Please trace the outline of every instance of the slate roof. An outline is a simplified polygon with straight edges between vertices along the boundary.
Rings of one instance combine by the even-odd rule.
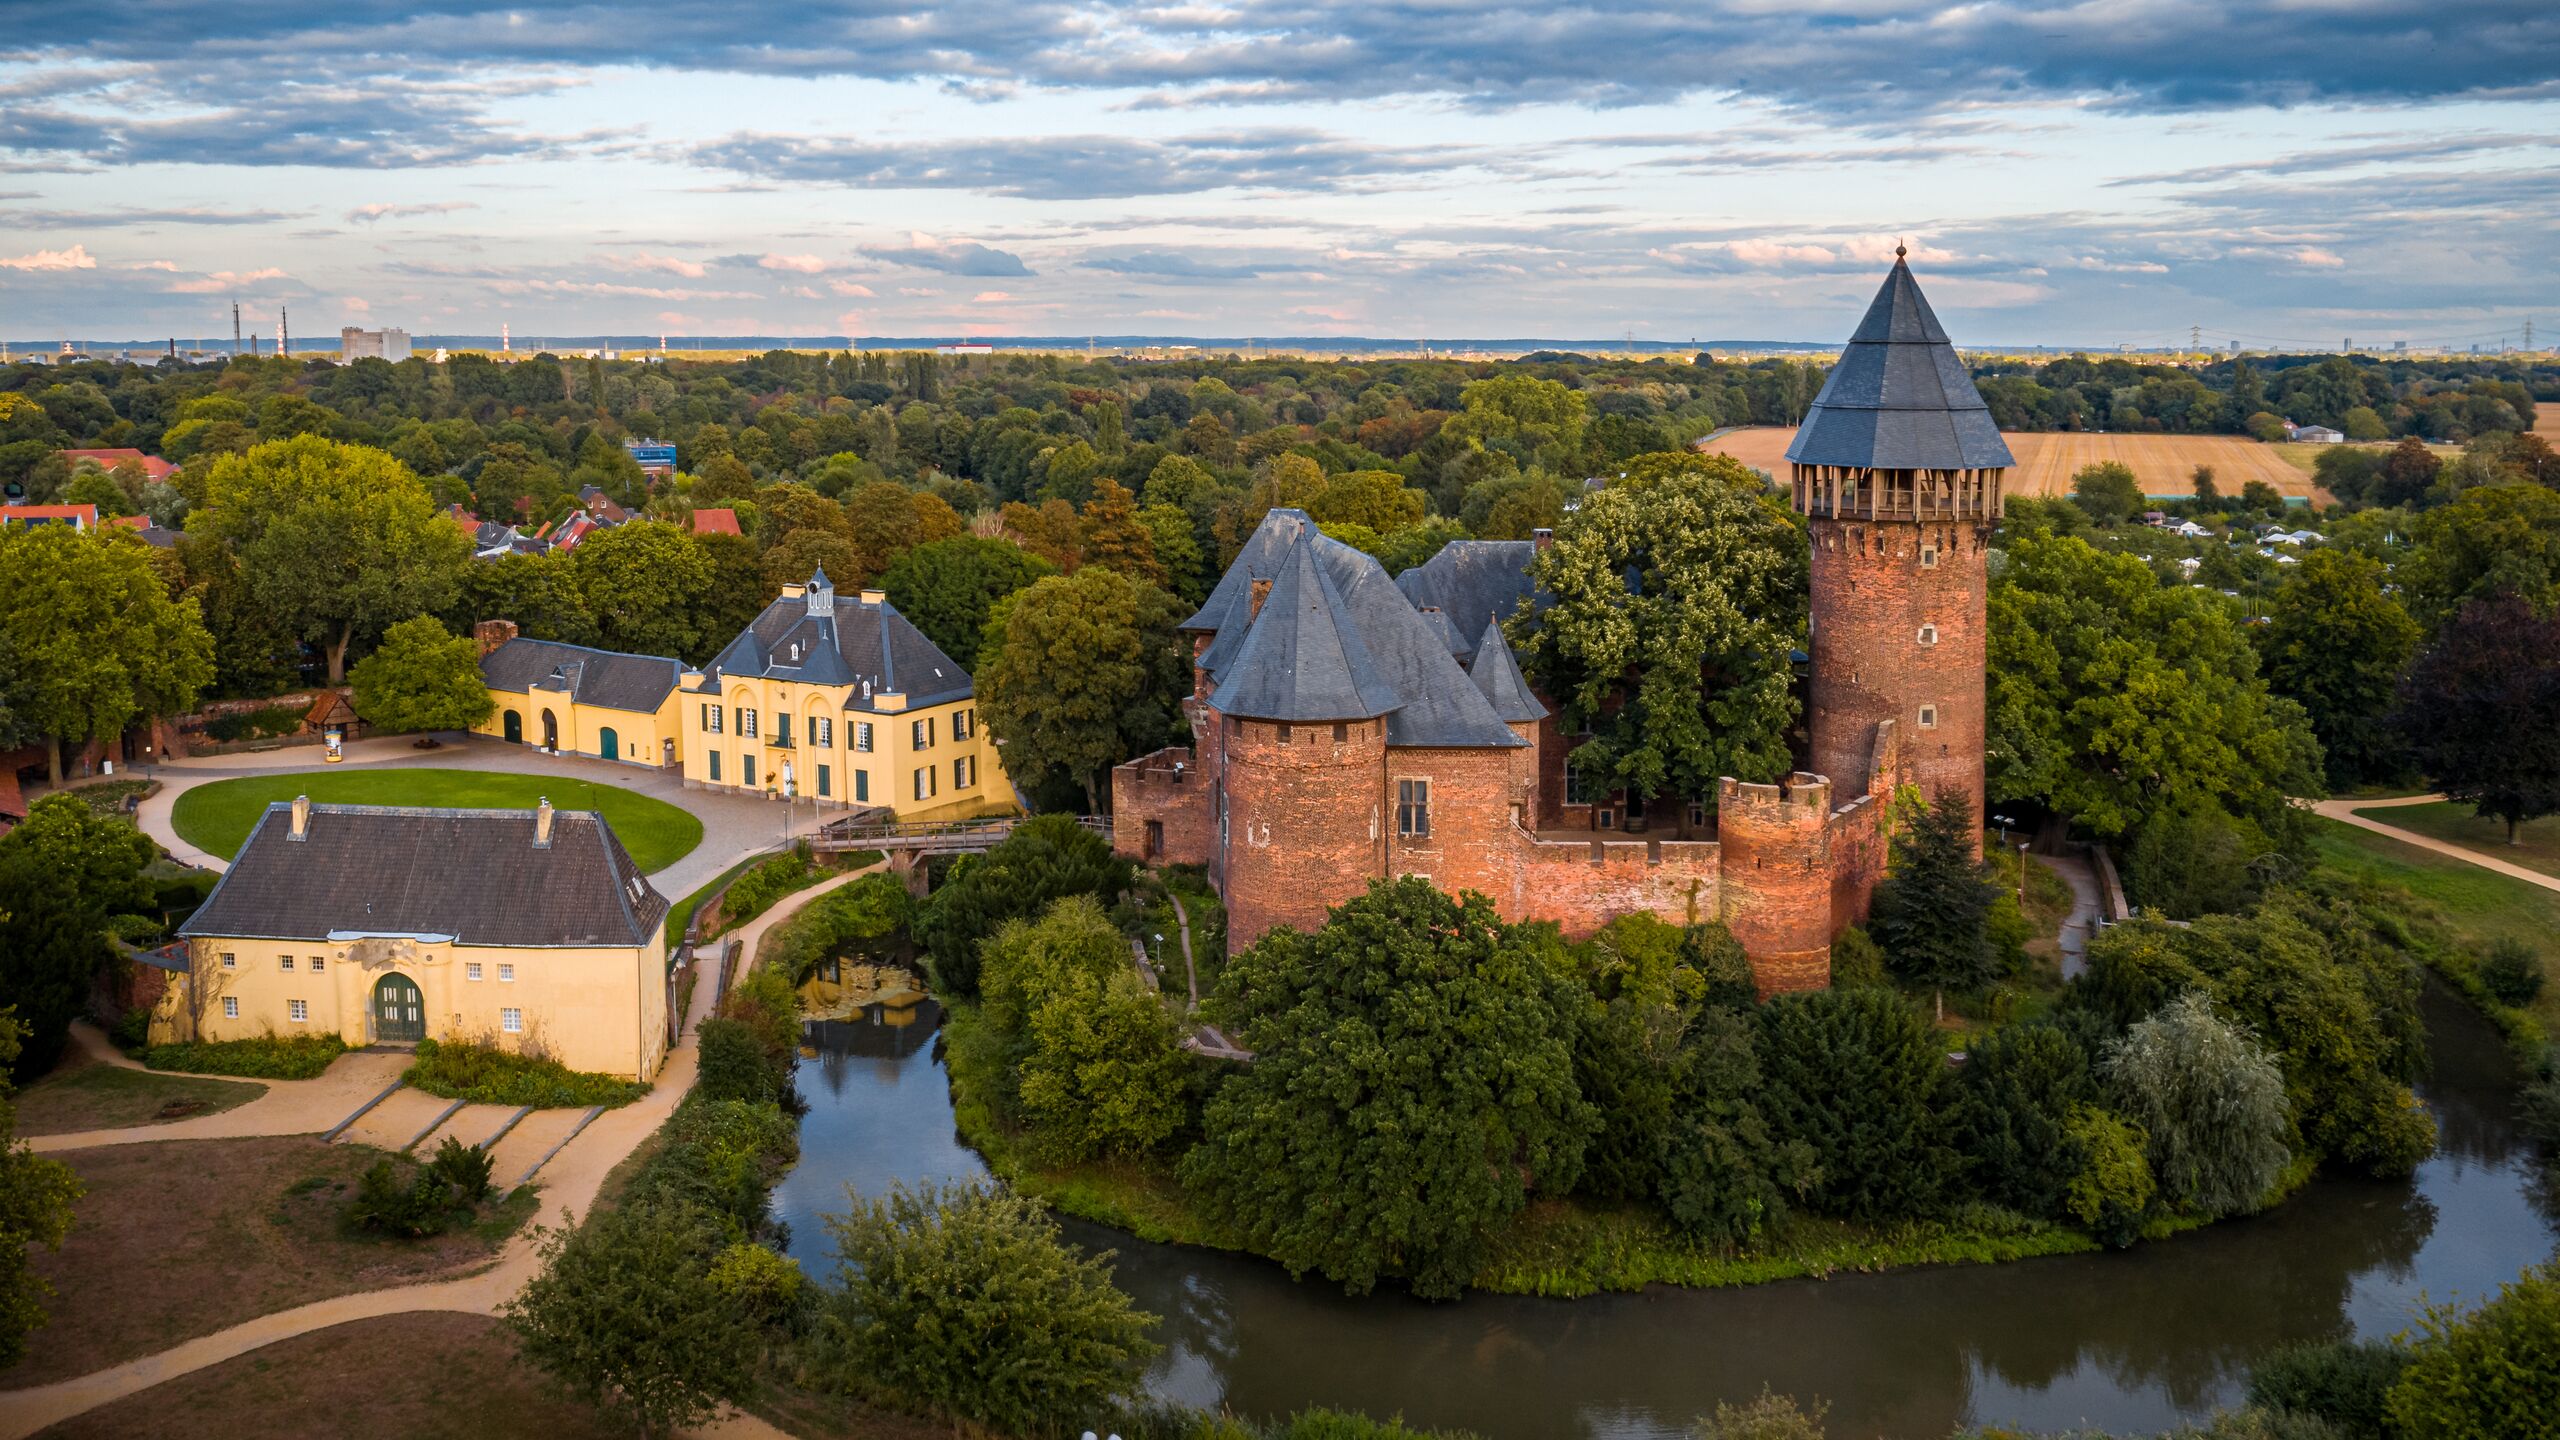
[[[679,661],[518,637],[505,642],[480,660],[485,683],[493,690],[522,693],[548,692],[564,694],[576,703],[638,713],[655,713],[678,684],[683,670]]]
[[[312,805],[304,840],[291,839],[292,804],[272,803],[205,903],[179,929],[180,936],[318,940],[355,935],[442,935],[467,945],[531,947],[645,944],[669,910],[669,902],[649,884],[605,821],[593,812],[554,811],[550,845],[535,846],[536,812]]]
[[[1498,620],[1488,622],[1467,673],[1499,718],[1507,722],[1532,722],[1544,718],[1549,712],[1537,699],[1521,673]]]
[[[1796,463],[1891,469],[2005,468],[2015,463],[1985,404],[1898,251],[1896,262],[1789,446],[1787,459]]]
[[[970,675],[884,599],[846,598],[835,591],[820,568],[801,595],[786,593],[767,606],[706,668],[695,692],[717,694],[723,677],[757,678],[818,685],[856,687],[845,709],[873,710],[872,692],[904,692],[908,710],[967,698],[974,692]]]
[[[1303,510],[1276,509],[1267,514],[1187,629],[1215,632],[1198,662],[1213,682],[1210,704],[1222,712],[1271,719],[1343,720],[1385,714],[1391,746],[1515,748],[1521,744],[1447,648],[1444,631],[1429,623],[1371,556],[1322,535]],[[1273,581],[1258,618],[1252,611],[1251,589],[1256,578]]]
[[[1463,541],[1449,543],[1422,565],[1406,569],[1395,581],[1416,607],[1437,607],[1447,614],[1460,642],[1454,651],[1462,661],[1474,653],[1474,637],[1480,636],[1489,620],[1510,618],[1521,600],[1533,594],[1528,568],[1536,552],[1535,541]]]

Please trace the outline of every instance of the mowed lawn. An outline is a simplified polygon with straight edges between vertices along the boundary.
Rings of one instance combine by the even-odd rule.
[[[2560,877],[2560,816],[2531,822],[2519,828],[2517,846],[2507,844],[2507,827],[2503,821],[2476,817],[2469,806],[2448,801],[2423,805],[2358,808],[2357,815],[2451,843],[2513,865]]]
[[[307,771],[227,780],[187,790],[175,802],[171,821],[182,839],[224,859],[234,857],[269,804],[306,794],[316,803],[475,809],[532,809],[546,796],[557,809],[600,811],[644,873],[659,871],[689,853],[704,838],[700,820],[679,807],[623,789],[556,775],[403,768],[352,772]]]
[[[2546,1027],[2560,1028],[2560,893],[2333,820],[2316,818],[2313,839],[2321,860],[2351,875],[2403,886],[2437,907],[2448,927],[2466,944],[2481,950],[2494,940],[2512,937],[2539,951],[2549,981],[2532,1009]]]

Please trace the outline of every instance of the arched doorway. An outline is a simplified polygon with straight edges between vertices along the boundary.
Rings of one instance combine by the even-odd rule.
[[[425,1038],[423,999],[419,986],[406,976],[393,971],[378,981],[373,992],[374,1037],[379,1041],[414,1042]]]
[[[519,712],[508,710],[503,715],[503,738],[510,743],[521,744],[523,740],[523,731],[522,718]]]
[[[599,752],[605,759],[620,759],[618,734],[614,728],[607,727],[600,729],[599,740]]]
[[[546,708],[541,714],[542,749],[557,751],[559,747],[557,715]]]

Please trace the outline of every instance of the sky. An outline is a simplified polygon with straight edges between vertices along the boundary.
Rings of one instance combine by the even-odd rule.
[[[2227,345],[2498,344],[2560,320],[2560,5],[2547,0],[2016,0],[1920,7],[1886,0],[1314,1],[1134,4],[996,0],[928,9],[859,0],[507,5],[458,0],[13,0],[0,35],[0,336],[227,340],[233,300],[269,336],[281,304],[301,337],[356,324],[431,333],[924,336],[1117,334],[1838,341],[1901,244],[1957,340],[1981,345]]]

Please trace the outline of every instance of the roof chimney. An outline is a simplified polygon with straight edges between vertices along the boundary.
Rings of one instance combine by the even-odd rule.
[[[1269,578],[1256,578],[1251,581],[1249,600],[1249,623],[1256,618],[1268,597],[1273,583]]]
[[[866,607],[876,608],[888,602],[884,589],[866,588],[859,592],[860,603]]]
[[[538,849],[550,848],[555,811],[546,795],[539,799],[535,815],[535,830],[534,847]]]
[[[1554,531],[1548,527],[1537,527],[1532,530],[1531,538],[1536,551],[1544,552],[1552,545],[1554,538]]]
[[[300,842],[307,838],[311,802],[308,795],[296,795],[292,803],[289,839]]]

